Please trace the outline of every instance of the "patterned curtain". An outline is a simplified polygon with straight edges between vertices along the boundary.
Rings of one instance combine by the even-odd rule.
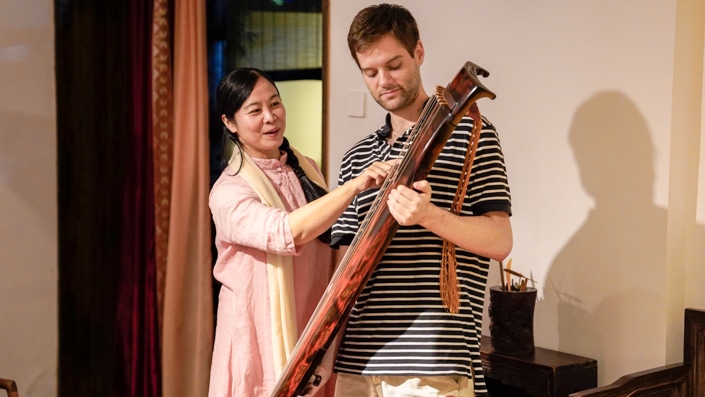
[[[211,272],[208,162],[207,98],[204,3],[199,0],[55,0],[57,127],[59,182],[59,349],[58,395],[80,396],[206,396],[213,332]]]
[[[124,395],[149,397],[161,395],[160,374],[158,319],[156,308],[156,266],[154,260],[154,212],[153,177],[151,170],[153,165],[151,113],[149,103],[151,98],[150,85],[150,46],[152,9],[144,1],[130,0],[128,4],[127,23],[127,43],[128,52],[127,65],[130,97],[127,128],[125,135],[129,156],[125,158],[122,182],[122,242],[117,321],[120,364],[117,369],[119,375],[117,389]]]
[[[128,186],[124,187],[125,216],[123,273],[119,307],[121,315],[118,324],[122,343],[125,396],[190,396],[207,394],[213,329],[211,289],[210,218],[207,204],[208,186],[208,157],[206,60],[205,49],[205,14],[202,2],[195,0],[178,0],[172,3],[174,18],[171,22],[168,0],[154,0],[149,8],[140,0],[131,0],[133,24],[131,31],[133,72],[132,77],[133,155],[126,168]],[[170,39],[170,31],[174,32],[173,45]]]

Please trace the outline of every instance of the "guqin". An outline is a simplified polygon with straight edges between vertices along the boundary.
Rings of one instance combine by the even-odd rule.
[[[423,108],[420,119],[411,130],[408,145],[400,161],[392,170],[380,189],[371,208],[341,262],[295,347],[275,386],[272,397],[292,397],[302,395],[327,350],[399,227],[386,206],[387,198],[392,189],[400,185],[411,186],[414,181],[425,179],[447,141],[461,119],[478,99],[485,97],[494,99],[495,95],[479,81],[479,76],[487,77],[490,73],[471,62],[466,62],[454,79],[444,88],[439,86]]]

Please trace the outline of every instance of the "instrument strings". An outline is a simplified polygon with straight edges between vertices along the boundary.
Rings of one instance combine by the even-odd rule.
[[[412,127],[407,140],[404,144],[400,152],[401,161],[394,166],[380,188],[379,192],[371,205],[371,210],[364,219],[360,226],[360,230],[352,241],[348,251],[354,251],[359,244],[357,236],[361,235],[361,232],[367,229],[371,221],[378,213],[386,208],[386,203],[381,202],[387,198],[389,189],[392,184],[397,184],[403,174],[402,171],[407,169],[415,159],[407,155],[413,145],[425,145],[423,133],[431,133],[435,131],[430,125],[441,108],[439,97],[442,98],[442,91],[444,88],[439,86],[436,90],[436,95],[430,96],[424,108],[418,122]]]

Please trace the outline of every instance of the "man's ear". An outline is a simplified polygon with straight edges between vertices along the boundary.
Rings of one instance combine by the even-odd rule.
[[[419,40],[414,51],[415,55],[416,60],[417,58],[418,65],[422,65],[425,55],[425,51],[422,43],[421,40]]]

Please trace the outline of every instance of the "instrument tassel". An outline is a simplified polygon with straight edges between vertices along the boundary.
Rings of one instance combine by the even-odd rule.
[[[453,314],[459,313],[459,287],[457,277],[457,266],[455,246],[452,242],[445,240],[443,241],[441,268],[439,276],[441,298],[445,307]],[[458,187],[450,210],[456,215],[460,213],[467,190],[471,173],[472,166],[479,141],[482,125],[482,121],[477,103],[473,103],[466,114],[473,119],[473,126],[471,134],[471,142],[467,151],[464,165]]]

